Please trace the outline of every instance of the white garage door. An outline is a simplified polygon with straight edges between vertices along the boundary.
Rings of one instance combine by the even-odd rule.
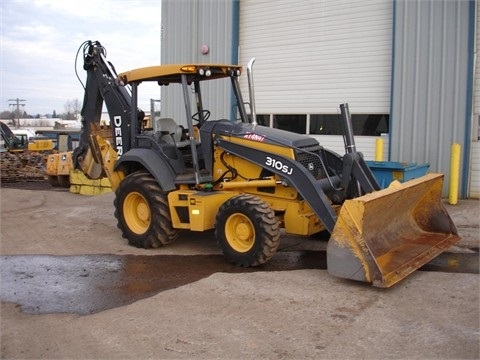
[[[393,4],[391,0],[336,1],[332,0],[279,0],[240,0],[240,36],[239,63],[245,66],[252,57],[256,58],[254,73],[257,114],[264,124],[317,137],[324,146],[343,154],[343,141],[337,141],[342,130],[338,123],[338,105],[348,102],[354,123],[355,135],[365,135],[357,137],[357,149],[369,155],[374,153],[375,138],[388,133],[390,105]],[[245,75],[242,79],[242,90],[248,95]]]
[[[259,113],[299,114],[307,113],[333,114],[340,103],[349,102],[351,113],[368,114],[375,113],[388,114],[390,110],[390,100],[393,0],[383,0],[342,1],[335,0],[240,0],[240,64],[245,65],[251,57],[257,58],[254,68],[255,78],[256,106]]]

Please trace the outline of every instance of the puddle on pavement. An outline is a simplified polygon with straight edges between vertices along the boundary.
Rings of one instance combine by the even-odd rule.
[[[0,301],[17,303],[23,312],[32,314],[61,313],[91,314],[126,305],[161,292],[194,282],[218,272],[231,273],[241,273],[261,271],[285,271],[303,269],[326,269],[326,255],[324,251],[286,251],[277,253],[268,263],[256,268],[239,268],[227,263],[222,255],[204,255],[182,256],[169,255],[155,256],[128,256],[106,255],[64,256],[30,255],[2,256],[0,263]],[[478,253],[459,254],[443,253],[420,270],[430,271],[479,273]]]

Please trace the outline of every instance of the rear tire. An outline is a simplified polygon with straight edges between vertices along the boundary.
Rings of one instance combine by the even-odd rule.
[[[280,232],[279,225],[274,212],[267,203],[255,196],[247,194],[243,194],[234,197],[226,201],[219,209],[216,219],[215,235],[225,257],[228,261],[238,266],[250,267],[259,265],[268,261],[275,253],[278,247],[280,240]]]
[[[127,239],[130,245],[140,248],[156,248],[169,243],[177,239],[179,233],[178,229],[174,229],[172,225],[167,196],[165,195],[155,179],[149,173],[143,172],[137,172],[127,176],[121,183],[116,192],[116,196],[114,201],[115,209],[115,216],[118,221],[117,227],[122,231],[122,236]]]

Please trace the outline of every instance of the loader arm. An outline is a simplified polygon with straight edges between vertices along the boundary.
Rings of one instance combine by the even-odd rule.
[[[364,161],[363,154],[356,151],[352,123],[350,114],[348,104],[340,104],[341,118],[344,134],[345,154],[343,157],[343,166],[341,187],[345,195],[348,188],[357,185],[360,190],[357,191],[357,196],[380,190],[381,188],[378,183],[372,172]]]
[[[329,179],[316,180],[310,172],[305,167],[295,160],[279,155],[273,155],[267,152],[228,141],[219,136],[215,140],[218,147],[232,154],[251,162],[276,174],[283,178],[286,178],[290,184],[299,192],[325,226],[330,233],[333,231],[336,221],[336,215],[329,199],[326,195],[324,191],[330,189],[331,185]],[[282,170],[268,165],[273,156],[276,161],[283,163]],[[335,184],[339,184],[340,180],[337,176],[331,179]]]

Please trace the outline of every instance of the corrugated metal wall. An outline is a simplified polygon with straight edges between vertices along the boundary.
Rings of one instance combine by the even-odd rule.
[[[480,7],[477,1],[476,6],[476,29],[475,52],[475,73],[474,96],[474,114],[480,114],[480,58],[478,55],[478,51],[480,47]],[[480,137],[480,131],[477,133]],[[476,130],[480,130],[480,129],[476,129]]]
[[[461,143],[463,152],[470,148],[465,143],[465,137],[470,125],[469,111],[467,100],[469,79],[472,75],[469,69],[469,30],[469,13],[471,5],[469,1],[447,1],[425,0],[421,1],[398,0],[394,1],[394,54],[391,123],[391,143],[390,159],[395,161],[416,162],[420,163],[429,162],[431,171],[447,174],[444,190],[448,189],[451,143]],[[466,174],[465,164],[461,167]]]
[[[237,39],[233,39],[236,20],[233,15],[236,4],[235,0],[208,0],[196,1],[162,0],[162,23],[161,64],[184,63],[236,63],[237,58],[232,59],[232,55],[236,53]],[[216,81],[212,84],[205,83],[202,89],[202,97],[205,109],[209,109],[216,118],[230,118],[230,83],[226,81],[222,84]],[[186,125],[185,112],[181,90],[170,87],[162,87],[161,117],[173,117],[179,124]],[[209,47],[208,54],[203,54],[201,50],[203,44]]]

